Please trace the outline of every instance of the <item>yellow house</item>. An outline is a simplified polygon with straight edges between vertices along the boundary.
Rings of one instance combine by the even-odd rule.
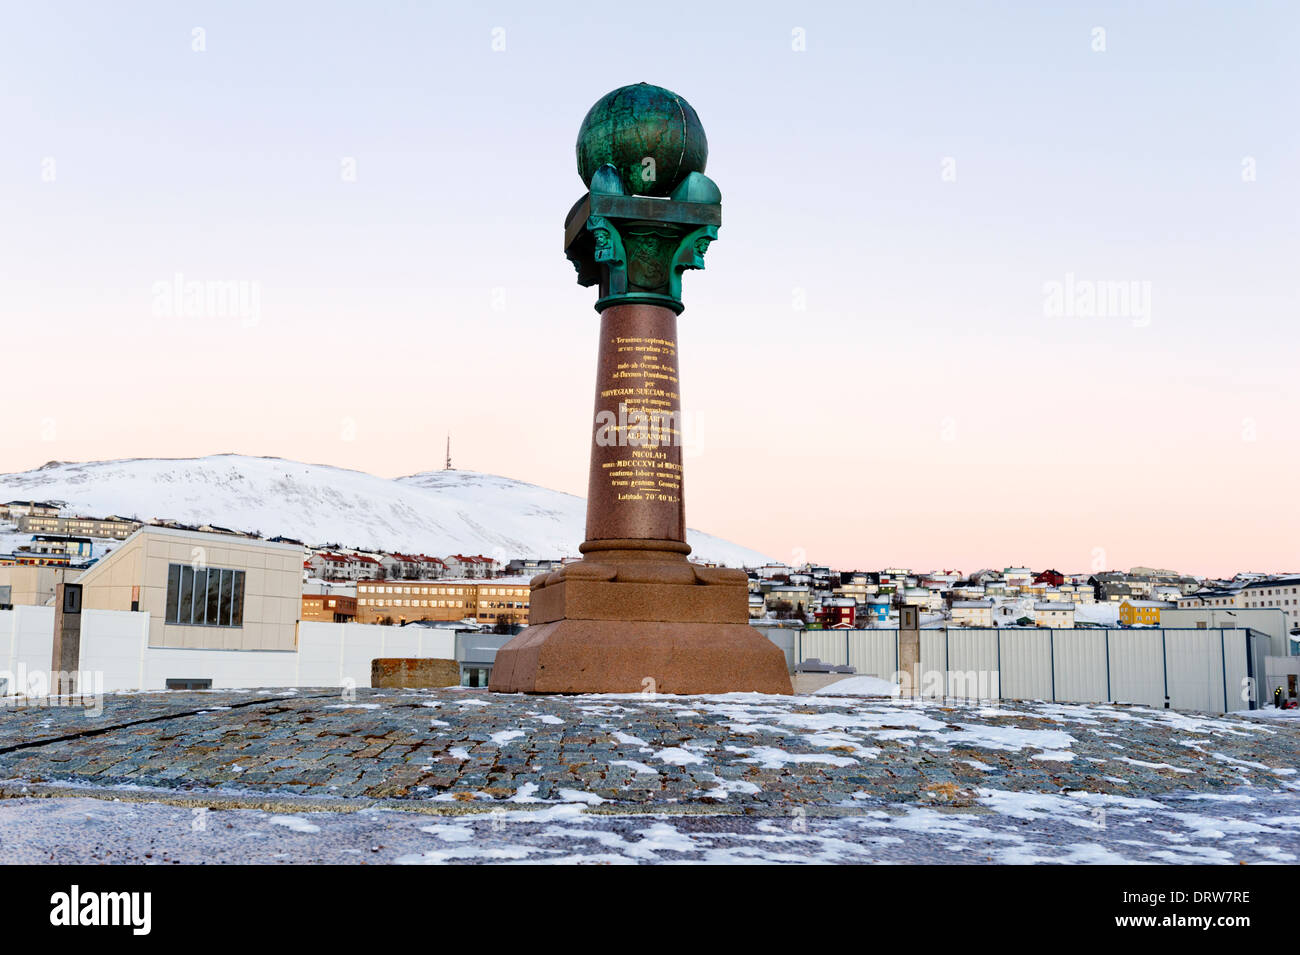
[[[1159,626],[1160,622],[1161,610],[1173,607],[1172,603],[1157,601],[1126,600],[1121,602],[1118,615],[1121,623],[1128,626],[1139,625]]]

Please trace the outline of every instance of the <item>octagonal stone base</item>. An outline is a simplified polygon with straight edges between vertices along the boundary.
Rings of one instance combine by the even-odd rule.
[[[639,693],[696,694],[747,691],[780,694],[793,693],[784,653],[762,634],[746,624],[690,623],[593,620],[563,620],[529,627],[498,651],[490,682],[491,691],[538,693]]]
[[[686,694],[736,692],[793,693],[784,653],[748,622],[747,578],[743,572],[689,564],[681,553],[654,553],[608,550],[549,575],[539,575],[532,583],[529,626],[497,652],[489,688],[497,692],[558,693],[653,693]]]

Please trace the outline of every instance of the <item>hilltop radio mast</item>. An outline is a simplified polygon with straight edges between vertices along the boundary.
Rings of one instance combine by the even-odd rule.
[[[453,470],[450,449],[450,436],[448,432],[447,440],[446,453],[445,470]]]

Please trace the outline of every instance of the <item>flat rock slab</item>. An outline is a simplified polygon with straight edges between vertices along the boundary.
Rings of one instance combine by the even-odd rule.
[[[1300,722],[1172,712],[1125,705],[948,702],[760,695],[531,697],[457,688],[440,690],[357,690],[347,699],[334,690],[182,692],[107,696],[98,716],[74,707],[10,707],[0,711],[0,796],[0,860],[19,861],[7,835],[17,823],[50,833],[52,855],[90,851],[58,837],[81,811],[68,796],[86,794],[107,813],[98,850],[136,859],[145,849],[117,827],[115,813],[129,810],[172,831],[186,815],[222,817],[237,831],[264,830],[268,849],[310,835],[315,842],[285,849],[285,861],[343,860],[337,853],[372,838],[371,823],[383,817],[406,835],[388,842],[392,861],[485,861],[591,855],[602,845],[633,861],[674,861],[671,849],[649,851],[655,840],[682,840],[684,859],[734,856],[758,845],[815,861],[821,837],[859,847],[842,856],[890,860],[894,837],[930,861],[1033,861],[1078,845],[1076,861],[1294,861],[1300,854]],[[963,831],[969,860],[928,855],[961,853],[932,838],[950,828]],[[547,842],[542,830],[560,824],[590,833]],[[183,860],[189,829],[157,845]],[[332,839],[268,818],[303,816]],[[198,852],[206,854],[219,842],[210,829]]]

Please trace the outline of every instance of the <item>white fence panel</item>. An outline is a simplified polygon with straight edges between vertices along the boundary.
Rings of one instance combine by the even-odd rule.
[[[1228,693],[1228,711],[1244,710],[1250,708],[1252,688],[1258,694],[1258,687],[1251,687],[1251,668],[1248,658],[1250,652],[1249,631],[1242,629],[1228,631],[1225,635],[1226,670]],[[1255,679],[1260,682],[1263,678],[1263,673],[1255,674]]]
[[[316,622],[304,622],[299,624],[297,686],[338,686],[347,681],[358,687],[370,687],[372,660],[384,657],[454,659],[454,632],[447,629],[412,626],[404,627]]]
[[[1013,699],[1031,699],[1052,700],[1053,694],[1052,650],[1051,645],[1054,638],[1047,629],[1022,630],[1005,629],[1001,633],[1001,697]]]
[[[1165,630],[1170,704],[1172,708],[1208,711],[1230,710],[1234,687],[1229,686],[1227,672],[1227,632],[1220,630]]]
[[[107,690],[134,690],[144,688],[144,657],[149,635],[150,615],[145,612],[98,610],[83,611],[80,669],[102,676],[102,689]]]
[[[1055,631],[1054,641],[1055,675],[1055,696],[1058,701],[1077,702],[1103,702],[1109,700],[1107,632],[1093,629],[1064,629]]]
[[[1162,634],[1160,630],[1127,629],[1110,631],[1110,670],[1112,699],[1117,702],[1136,703],[1159,707],[1164,707],[1164,656]]]
[[[946,695],[954,698],[975,699],[999,698],[999,673],[998,631],[989,629],[966,629],[954,628],[947,631],[947,640]]]
[[[31,692],[44,694],[48,689],[49,675],[53,646],[54,608],[19,605],[8,611],[0,611],[0,668],[5,672],[0,677],[5,684],[4,693]]]
[[[847,639],[844,631],[816,630],[804,630],[801,636],[802,645],[801,661],[815,658],[825,663],[836,665],[844,665],[848,663],[848,654]]]
[[[942,698],[948,694],[947,631],[942,629],[929,629],[920,631],[920,693],[927,698]]]
[[[898,630],[866,630],[844,631],[852,635],[849,640],[849,664],[856,668],[857,673],[867,675],[886,680],[893,680],[898,668]]]
[[[297,654],[293,651],[237,651],[178,648],[148,647],[144,657],[144,690],[164,690],[168,679],[209,679],[213,689],[293,687]]]
[[[299,624],[298,639],[297,669],[294,686],[341,686],[344,633],[345,624],[304,621]]]

